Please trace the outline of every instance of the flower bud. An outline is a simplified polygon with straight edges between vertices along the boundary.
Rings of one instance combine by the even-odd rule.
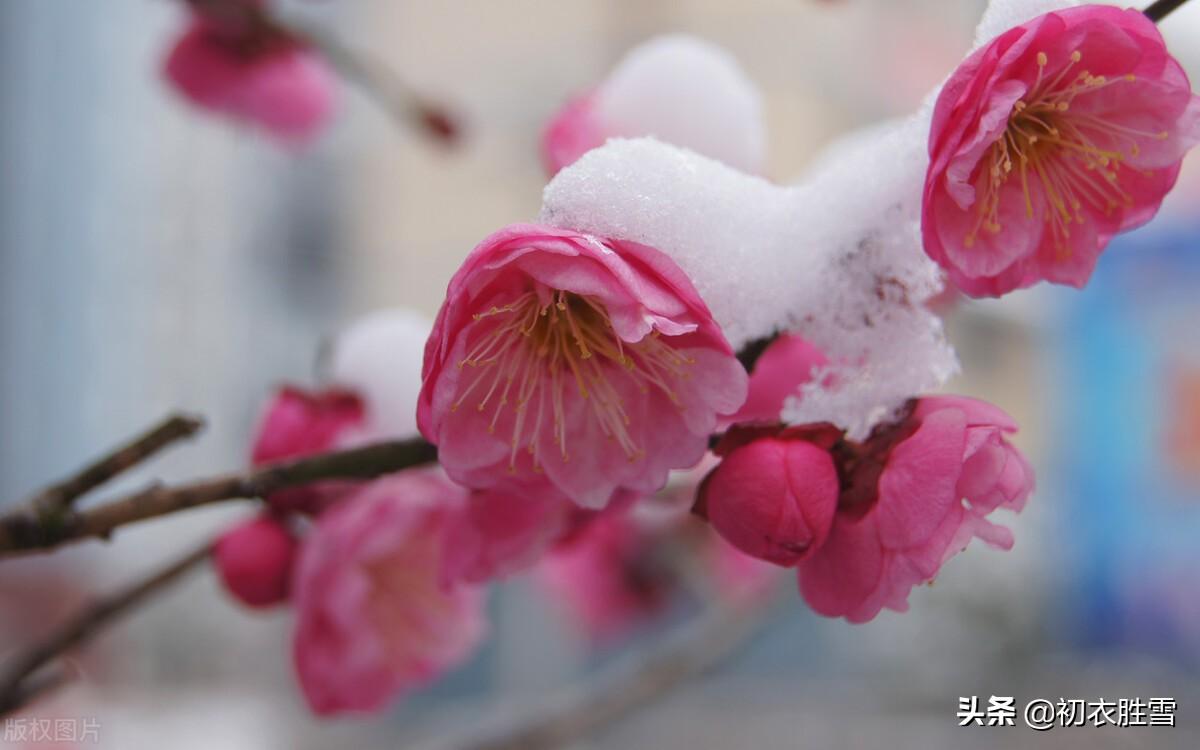
[[[714,528],[730,543],[748,555],[784,566],[794,566],[823,543],[831,527],[839,496],[839,482],[833,460],[826,450],[803,439],[776,436],[758,438],[733,449],[707,478],[700,491],[700,506]]]
[[[213,557],[220,579],[229,593],[244,605],[257,608],[267,607],[287,601],[292,566],[297,550],[297,541],[277,519],[264,516],[245,523],[225,533],[216,544]]]

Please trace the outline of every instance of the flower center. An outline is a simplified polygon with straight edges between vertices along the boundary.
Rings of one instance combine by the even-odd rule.
[[[1002,230],[999,214],[1002,188],[1014,173],[1020,181],[1028,219],[1035,215],[1033,185],[1039,182],[1046,205],[1045,219],[1060,257],[1068,256],[1071,225],[1086,223],[1085,206],[1111,214],[1116,207],[1133,203],[1130,194],[1120,185],[1120,168],[1130,169],[1123,161],[1140,154],[1139,140],[1168,138],[1166,131],[1152,132],[1128,127],[1071,107],[1077,98],[1122,83],[1135,81],[1133,73],[1111,79],[1081,70],[1073,72],[1082,59],[1080,51],[1074,51],[1068,64],[1054,76],[1046,76],[1047,54],[1037,53],[1038,77],[1024,99],[1016,101],[1003,136],[993,143],[980,169],[981,195],[976,223],[966,234],[965,245],[971,248],[981,230],[993,234]]]
[[[541,472],[540,440],[543,428],[552,430],[552,438],[563,462],[569,462],[566,399],[571,388],[583,399],[604,435],[617,443],[632,463],[646,455],[629,433],[631,422],[617,379],[626,377],[642,395],[658,390],[680,409],[683,405],[672,383],[688,379],[695,360],[669,347],[656,331],[633,343],[623,341],[614,329],[609,314],[601,303],[587,296],[555,289],[544,297],[529,290],[510,303],[473,316],[477,322],[494,317],[498,322],[475,343],[458,367],[478,370],[451,407],[454,411],[476,394],[475,408],[482,413],[493,409],[487,431],[494,433],[504,412],[512,411],[509,472],[516,472],[517,454],[523,447],[532,458],[534,472]]]

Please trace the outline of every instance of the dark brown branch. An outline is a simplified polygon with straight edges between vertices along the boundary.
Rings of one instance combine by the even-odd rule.
[[[1180,7],[1188,1],[1186,0],[1157,0],[1143,11],[1146,16],[1155,23],[1159,22],[1172,12]]]
[[[745,643],[772,611],[774,600],[768,598],[736,607],[720,607],[681,628],[639,654],[634,654],[614,670],[596,679],[590,679],[573,691],[568,691],[518,725],[492,729],[482,736],[453,746],[460,750],[545,750],[569,746],[575,741],[588,736],[663,697],[676,687],[711,670]]]
[[[154,427],[82,469],[68,478],[44,489],[28,501],[27,506],[40,516],[44,517],[69,509],[76,499],[120,474],[146,460],[175,442],[192,436],[204,426],[202,418],[181,414],[173,414]]]
[[[47,520],[25,508],[0,515],[0,553],[47,549],[69,541],[93,537],[105,537],[120,526],[202,505],[234,499],[260,497],[278,490],[330,479],[367,479],[436,460],[436,447],[418,438],[404,441],[392,441],[344,451],[323,454],[175,486],[156,485],[85,510],[70,510]]]
[[[210,541],[200,547],[144,579],[128,587],[97,601],[57,628],[52,630],[41,640],[19,653],[5,669],[0,680],[0,717],[9,714],[66,681],[67,675],[64,670],[42,671],[44,667],[76,646],[89,640],[105,627],[153,594],[167,586],[208,558],[213,547]]]

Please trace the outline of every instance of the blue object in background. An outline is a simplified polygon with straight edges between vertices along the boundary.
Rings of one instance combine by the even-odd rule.
[[[1154,652],[1194,666],[1200,665],[1200,251],[1200,226],[1185,230],[1139,232],[1116,241],[1104,255],[1088,288],[1070,296],[1057,350],[1063,356],[1051,407],[1061,416],[1053,451],[1063,510],[1060,529],[1070,591],[1065,592],[1072,637],[1080,646]]]

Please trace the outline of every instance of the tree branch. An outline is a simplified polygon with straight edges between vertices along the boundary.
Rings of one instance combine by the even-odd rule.
[[[667,636],[661,641],[630,657],[609,673],[588,680],[537,710],[515,726],[492,728],[480,736],[452,745],[458,750],[547,750],[568,746],[573,742],[588,736],[661,698],[682,684],[709,671],[731,655],[753,635],[774,609],[776,598],[768,596],[739,606],[720,606]]]
[[[208,558],[212,549],[212,542],[207,542],[195,550],[144,579],[111,595],[100,599],[26,650],[21,651],[5,670],[0,681],[0,716],[7,715],[27,704],[40,695],[62,684],[68,678],[64,670],[42,673],[41,668],[80,644],[89,640],[106,626],[154,593],[164,588]]]
[[[422,439],[384,442],[354,449],[318,455],[171,487],[156,485],[85,510],[69,510],[46,518],[25,507],[0,515],[0,554],[47,549],[67,542],[93,537],[105,537],[120,526],[202,505],[233,499],[261,497],[274,491],[328,479],[367,479],[437,460],[436,448]]]
[[[1188,1],[1186,0],[1157,0],[1148,7],[1142,12],[1155,23],[1159,22],[1172,12],[1180,7]]]
[[[181,414],[172,414],[154,427],[65,479],[42,490],[27,502],[27,506],[34,513],[42,517],[69,509],[76,499],[125,471],[143,462],[175,442],[192,436],[204,426],[202,418]]]

